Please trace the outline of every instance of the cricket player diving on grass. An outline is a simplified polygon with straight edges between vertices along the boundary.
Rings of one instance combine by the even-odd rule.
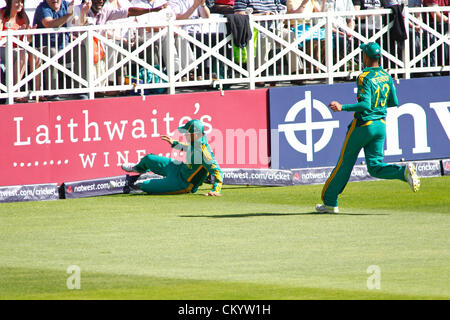
[[[212,189],[204,195],[209,196],[221,196],[221,192],[223,177],[221,170],[208,143],[206,135],[204,132],[204,126],[201,121],[194,119],[189,121],[183,126],[178,128],[179,132],[184,134],[188,143],[184,143],[176,141],[165,135],[161,136],[161,139],[168,142],[172,148],[186,152],[186,163],[166,157],[150,154],[143,157],[139,163],[126,163],[122,165],[122,169],[127,172],[134,172],[142,174],[150,171],[165,178],[159,179],[150,179],[130,187],[138,188],[147,193],[152,195],[171,194],[195,193],[210,173],[214,179]]]
[[[360,45],[363,53],[363,63],[365,67],[357,79],[357,104],[342,104],[334,100],[328,105],[334,112],[345,111],[354,112],[354,119],[349,125],[345,140],[337,164],[324,185],[321,196],[323,203],[316,205],[316,211],[323,213],[338,213],[338,197],[343,191],[349,179],[353,167],[361,149],[364,149],[365,157],[368,171],[371,176],[382,179],[397,179],[408,182],[414,192],[419,191],[420,181],[417,175],[415,166],[411,163],[405,166],[383,163],[386,131],[386,124],[385,119],[388,107],[395,107],[399,105],[393,81],[390,75],[379,66],[379,61],[381,54],[381,48],[376,42]]]

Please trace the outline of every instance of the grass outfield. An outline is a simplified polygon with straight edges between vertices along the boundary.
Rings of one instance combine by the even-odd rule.
[[[379,181],[350,183],[340,197],[340,214],[313,214],[314,205],[319,202],[322,185],[286,187],[239,187],[225,186],[221,198],[204,197],[199,194],[170,196],[121,195],[58,201],[0,204],[0,299],[283,299],[450,299],[450,177],[424,178],[418,194],[411,193],[408,185],[399,181]],[[81,290],[67,290],[67,269],[71,264],[81,267]],[[367,267],[377,265],[381,272],[381,289],[367,289]]]

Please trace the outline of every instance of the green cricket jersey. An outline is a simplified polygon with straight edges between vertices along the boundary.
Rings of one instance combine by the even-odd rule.
[[[202,138],[188,144],[174,141],[172,145],[173,148],[186,152],[186,162],[181,169],[181,175],[188,182],[193,184],[192,193],[196,192],[198,188],[210,174],[215,178],[211,192],[215,192],[220,193],[222,187],[223,179],[222,172],[206,139],[206,135],[203,135]]]
[[[355,111],[354,117],[361,121],[377,120],[380,119],[385,118],[388,107],[393,107],[398,105],[398,101],[395,88],[392,77],[380,67],[370,67],[364,69],[362,74],[357,78],[357,97],[358,103],[354,104],[348,104],[342,105],[342,111]]]

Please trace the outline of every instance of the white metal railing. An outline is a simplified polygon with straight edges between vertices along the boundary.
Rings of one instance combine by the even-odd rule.
[[[163,24],[141,24],[133,23],[52,29],[10,30],[0,32],[0,47],[4,48],[3,72],[0,76],[0,99],[7,99],[7,103],[12,104],[15,98],[25,97],[36,99],[58,95],[74,95],[85,94],[91,99],[100,94],[115,91],[125,91],[146,94],[150,92],[162,92],[175,93],[177,88],[218,85],[245,84],[252,90],[258,82],[268,82],[319,79],[331,84],[337,77],[351,79],[362,71],[360,43],[378,41],[382,48],[381,65],[395,77],[410,78],[412,73],[438,72],[450,72],[448,52],[450,47],[449,25],[430,18],[438,12],[450,11],[450,7],[433,8],[405,8],[404,17],[408,39],[400,42],[392,41],[390,30],[393,23],[390,9],[343,12],[325,12],[310,14],[282,14],[266,16],[249,16],[254,39],[248,42],[246,58],[243,50],[235,50],[232,35],[227,35],[226,28],[227,19],[221,16],[208,19],[175,21],[169,20]],[[102,46],[104,54],[94,48],[97,40]],[[350,27],[346,22],[354,20],[356,27]],[[66,44],[60,41],[65,35],[68,40]],[[52,36],[57,38],[56,43],[51,43]],[[197,33],[188,32],[193,28],[197,28]]]

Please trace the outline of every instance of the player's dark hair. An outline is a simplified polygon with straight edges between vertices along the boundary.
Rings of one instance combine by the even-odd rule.
[[[363,54],[365,55],[367,60],[368,60],[368,65],[364,67],[368,67],[371,66],[375,64],[378,64],[378,66],[380,62],[380,58],[373,58],[369,56],[365,53]]]

